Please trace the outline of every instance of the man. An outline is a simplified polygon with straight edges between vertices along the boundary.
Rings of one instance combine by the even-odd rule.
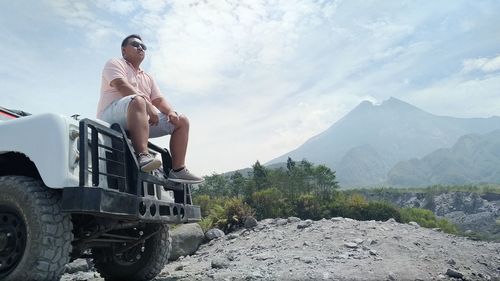
[[[97,113],[97,117],[111,124],[116,122],[128,130],[141,170],[147,172],[151,172],[161,166],[161,161],[149,154],[147,146],[149,137],[158,137],[170,134],[170,151],[172,158],[172,170],[167,172],[169,180],[184,183],[201,183],[203,179],[190,173],[185,166],[185,162],[189,133],[189,122],[185,115],[179,115],[165,99],[162,95],[157,85],[152,77],[141,69],[140,65],[145,57],[146,47],[139,35],[132,34],[126,37],[121,43],[122,59],[110,59],[103,68],[101,90]]]

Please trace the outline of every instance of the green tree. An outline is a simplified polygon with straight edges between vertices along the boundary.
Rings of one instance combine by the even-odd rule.
[[[205,176],[205,182],[199,185],[199,188],[192,194],[203,194],[208,195],[213,197],[224,196],[228,196],[230,192],[229,191],[229,182],[222,174],[214,174],[210,176]]]
[[[253,170],[253,181],[255,182],[255,186],[256,190],[261,190],[267,188],[269,183],[268,180],[267,176],[268,172],[266,168],[265,167],[261,165],[259,161],[255,161],[257,162],[252,166]]]
[[[312,168],[312,169],[316,192],[320,197],[324,201],[329,200],[333,193],[333,191],[339,187],[336,178],[335,172],[329,168],[323,165],[319,165]]]
[[[294,162],[290,157],[288,157],[287,162],[287,168],[288,172],[290,172],[295,168],[296,164],[295,160]]]
[[[234,197],[239,197],[244,195],[244,190],[246,182],[247,181],[239,171],[237,171],[230,177],[229,190],[229,196]]]

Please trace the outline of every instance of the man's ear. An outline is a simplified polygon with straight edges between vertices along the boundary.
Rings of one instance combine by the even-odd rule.
[[[122,56],[123,57],[125,57],[125,48],[123,47],[121,48]]]

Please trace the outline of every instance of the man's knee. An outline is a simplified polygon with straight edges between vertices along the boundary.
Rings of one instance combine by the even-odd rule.
[[[136,97],[132,99],[131,100],[129,104],[129,110],[146,112],[146,102],[143,98],[137,97]]]
[[[189,119],[184,115],[180,115],[179,118],[179,120],[182,125],[182,126],[187,127],[189,127]]]

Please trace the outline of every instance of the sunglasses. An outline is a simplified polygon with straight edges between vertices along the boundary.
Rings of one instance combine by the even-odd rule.
[[[133,41],[128,44],[136,48],[139,48],[139,45],[144,51],[147,50],[147,48],[145,44],[137,42],[138,41]]]

